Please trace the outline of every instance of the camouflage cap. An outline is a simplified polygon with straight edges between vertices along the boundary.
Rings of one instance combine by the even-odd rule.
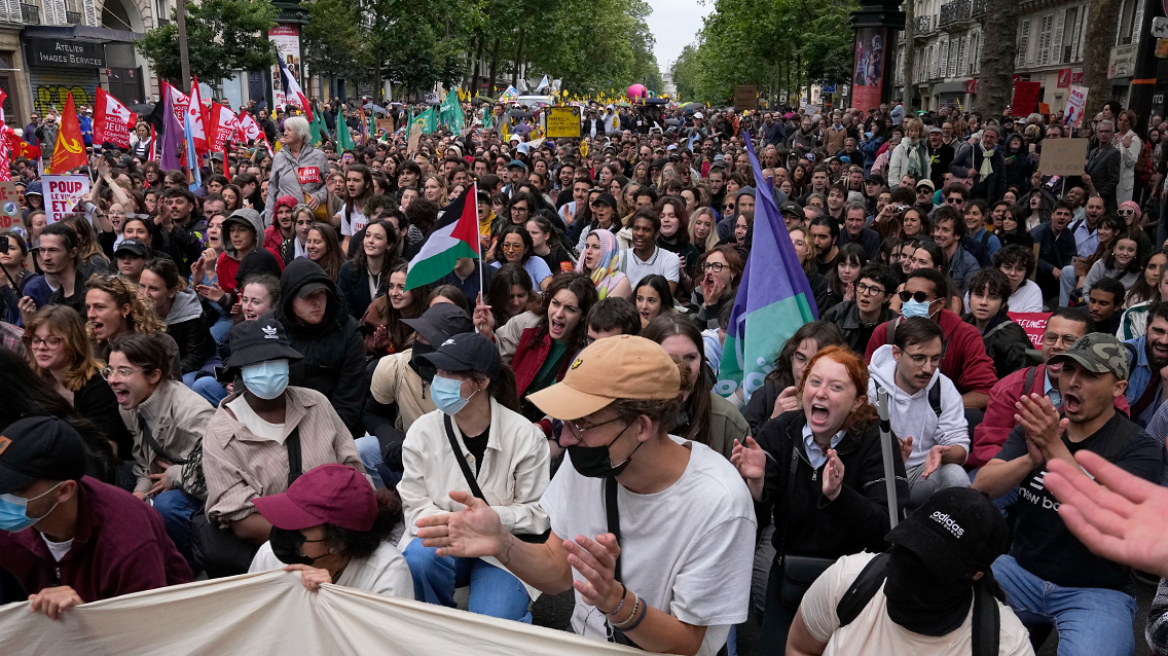
[[[1051,357],[1048,364],[1055,364],[1069,360],[1073,360],[1089,371],[1096,373],[1113,373],[1119,380],[1127,380],[1129,373],[1128,353],[1124,345],[1115,335],[1095,332],[1086,335],[1080,339],[1066,352]]]

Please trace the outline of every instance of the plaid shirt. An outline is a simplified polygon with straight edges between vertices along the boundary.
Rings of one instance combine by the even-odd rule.
[[[24,330],[18,326],[5,322],[0,321],[0,347],[13,352],[23,357],[27,357],[26,350],[22,340]]]

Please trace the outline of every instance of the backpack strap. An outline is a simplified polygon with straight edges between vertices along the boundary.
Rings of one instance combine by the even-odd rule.
[[[886,344],[893,344],[894,340],[896,327],[900,320],[899,318],[886,322]]]
[[[618,483],[614,475],[605,479],[605,505],[607,518],[608,532],[613,534],[619,546],[621,537],[619,510],[617,502]],[[614,580],[618,581],[622,580],[622,566],[620,553],[615,559],[614,574]]]
[[[1031,387],[1035,378],[1036,374],[1037,367],[1032,366],[1027,369],[1023,390],[1022,391],[1023,395],[1028,394]]]
[[[973,656],[996,656],[999,652],[1000,630],[1000,617],[997,601],[989,590],[987,585],[981,584],[974,584],[974,595],[971,638]]]
[[[941,382],[939,378],[937,382],[930,388],[927,395],[930,406],[938,418],[939,419],[942,413],[941,398]]]
[[[886,552],[878,555],[870,561],[852,583],[837,604],[836,611],[840,627],[848,625],[860,614],[887,578],[890,560],[890,554]]]
[[[302,475],[303,471],[301,445],[299,426],[296,426],[285,441],[285,446],[288,453],[289,464],[288,485],[289,487]]]
[[[988,250],[989,239],[993,235],[987,230],[982,233],[980,240],[982,245]]]

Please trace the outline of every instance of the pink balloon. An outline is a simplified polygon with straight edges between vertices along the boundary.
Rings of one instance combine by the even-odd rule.
[[[627,95],[630,100],[645,97],[647,94],[647,90],[643,85],[638,83],[630,86],[627,91]]]

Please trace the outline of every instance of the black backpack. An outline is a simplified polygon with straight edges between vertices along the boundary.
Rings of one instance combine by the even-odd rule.
[[[846,626],[856,619],[884,583],[888,574],[890,558],[890,553],[881,553],[871,560],[852,583],[837,605],[836,610],[840,628]],[[986,585],[974,585],[974,594],[972,628],[972,656],[996,656],[999,651],[1000,627],[1000,616],[996,600]]]

